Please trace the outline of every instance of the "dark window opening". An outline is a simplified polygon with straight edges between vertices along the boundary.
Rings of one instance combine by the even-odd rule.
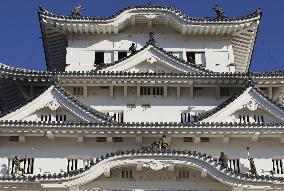
[[[123,51],[124,52],[118,52],[118,60],[120,60],[126,57],[127,57],[127,52]]]
[[[107,112],[106,114],[111,117],[114,121],[122,123],[124,122],[124,116],[123,112],[114,113],[110,112],[112,113]]]
[[[195,56],[195,52],[186,52],[187,61],[191,63],[195,63],[194,64],[196,63]]]
[[[133,170],[122,170],[121,178],[133,178],[132,171]]]
[[[113,142],[123,142],[123,138],[121,137],[113,137]]]
[[[41,121],[46,121],[44,122],[51,121],[51,114],[47,115],[41,115]]]
[[[97,137],[97,142],[106,142],[106,137]]]
[[[191,137],[184,137],[184,142],[193,142],[193,138]]]
[[[163,87],[140,87],[140,95],[147,95],[162,96],[164,94],[163,89]]]
[[[284,174],[283,165],[282,159],[272,159],[273,171],[277,174]]]
[[[102,89],[105,89],[106,90],[110,88],[109,86],[101,86],[98,88]]]
[[[135,108],[136,106],[136,104],[134,103],[128,103],[127,106],[129,108]]]
[[[65,122],[66,120],[66,115],[58,114],[56,116],[56,121],[61,122]]]
[[[104,52],[95,52],[95,65],[100,65],[104,63]]]
[[[220,96],[230,96],[230,92],[229,88],[223,87],[221,87],[220,90]]]
[[[67,173],[71,172],[69,171],[77,170],[78,168],[78,160],[76,159],[68,159],[67,162]]]
[[[73,90],[73,94],[76,95],[83,95],[83,87],[74,87]]]
[[[233,169],[233,170],[238,172],[239,174],[240,172],[240,164],[239,159],[229,159],[229,168]]]
[[[19,136],[10,136],[9,139],[9,141],[19,141]]]
[[[190,113],[181,113],[180,115],[181,119],[181,123],[187,123],[191,122],[191,117]]]
[[[189,170],[179,170],[179,179],[189,179]]]
[[[33,173],[34,169],[34,158],[24,158],[23,161],[24,166],[23,167],[23,174],[33,174],[34,172]],[[12,174],[15,172],[16,165],[15,164],[15,159],[13,158],[14,159],[9,159],[9,166],[10,164],[9,168],[9,170],[10,168],[9,173]]]
[[[209,137],[201,137],[200,140],[200,142],[209,142],[210,141]]]
[[[149,104],[142,104],[141,106],[145,108],[151,108],[151,105]]]

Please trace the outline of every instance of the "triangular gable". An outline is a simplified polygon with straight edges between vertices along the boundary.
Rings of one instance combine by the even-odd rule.
[[[61,87],[57,85],[52,85],[43,93],[41,95],[25,105],[14,111],[3,116],[0,120],[6,120],[19,121],[29,119],[30,121],[30,116],[36,113],[45,109],[51,111],[55,111],[59,109],[66,111],[69,113],[79,121],[99,123],[104,122],[113,122],[110,117],[96,110],[85,105],[79,101],[73,96]]]
[[[241,92],[230,98],[215,108],[199,115],[197,118],[197,121],[204,122],[215,122],[213,123],[222,122],[240,122],[249,123],[247,122],[253,123],[257,122],[258,123],[265,123],[284,122],[284,108],[279,104],[270,98],[265,95],[257,88],[251,85],[244,88]]]
[[[181,73],[179,72],[190,73],[200,73],[200,72],[204,73],[208,71],[199,66],[188,62],[175,56],[170,53],[166,52],[164,49],[160,48],[155,45],[146,45],[136,53],[129,56],[113,64],[104,65],[101,71],[111,72],[114,71],[118,71],[149,72],[164,72],[168,73],[172,72]]]

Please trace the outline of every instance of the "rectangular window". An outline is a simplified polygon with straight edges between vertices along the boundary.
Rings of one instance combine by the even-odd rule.
[[[200,140],[200,142],[209,142],[210,141],[209,137],[201,137]]]
[[[135,108],[136,106],[136,104],[134,103],[128,103],[126,106],[126,107],[131,108]]]
[[[125,179],[129,178],[133,178],[132,170],[122,170],[121,173],[121,178],[127,178]]]
[[[24,170],[23,174],[33,174],[34,168],[34,158],[22,158],[24,159],[19,158],[22,162],[20,164],[20,168]],[[14,158],[10,158],[9,160],[8,158],[8,172],[9,174],[13,174],[15,171],[16,166],[15,164],[15,160]],[[21,171],[18,173],[22,173]]]
[[[67,159],[67,173],[71,172],[69,171],[77,170],[78,168],[78,159]]]
[[[83,87],[74,87],[73,90],[73,94],[76,95],[83,95]]]
[[[97,142],[106,142],[106,137],[97,137]]]
[[[277,174],[284,174],[283,167],[283,163],[282,159],[272,159],[272,163],[273,171]]]
[[[239,115],[239,122],[242,123],[249,123],[250,121],[250,116],[248,115]]]
[[[179,170],[179,179],[189,179],[189,170]]]
[[[163,89],[163,87],[140,87],[140,95],[152,95],[156,96],[157,95],[162,95],[164,94]]]
[[[43,114],[45,115],[41,115],[41,121],[45,121],[46,122],[51,121],[51,114],[46,115],[48,114]]]
[[[91,166],[91,162],[93,162],[93,159],[84,159],[83,162],[83,167],[85,168],[86,167],[90,167]]]
[[[239,173],[240,173],[240,164],[239,159],[229,159],[228,163],[228,167]]]
[[[56,121],[61,122],[65,122],[66,120],[67,119],[65,114],[56,114]]]
[[[252,119],[252,122],[259,123],[263,123],[264,121],[264,116],[262,115],[253,115],[253,117],[248,115],[239,115],[239,122],[242,123],[249,123]]]
[[[19,141],[19,136],[10,136],[9,139],[9,141]]]
[[[205,56],[205,52],[197,52],[190,51],[186,52],[187,61],[194,64],[201,65],[205,66],[206,64]]]
[[[181,119],[181,123],[185,123],[183,124],[191,122],[191,117],[190,113],[181,113],[180,115]]]
[[[95,65],[100,65],[104,63],[104,52],[95,52]]]
[[[102,89],[107,90],[111,87],[107,86],[100,86],[99,88]]]
[[[220,87],[220,96],[230,96],[230,89],[226,87]]]
[[[127,57],[127,52],[125,51],[122,51],[118,52],[118,60],[120,60],[126,57]]]
[[[254,122],[259,123],[263,123],[264,122],[264,118],[263,115],[254,115]]]
[[[193,142],[193,137],[184,137],[183,140],[184,138],[184,142]]]
[[[151,108],[151,105],[149,104],[142,104],[141,106],[144,108]]]
[[[204,96],[204,88],[202,87],[193,87],[194,97],[203,96]]]
[[[196,63],[195,58],[195,52],[186,52],[187,61],[191,63],[195,63],[194,64]]]
[[[124,122],[124,113],[122,112],[107,112],[106,114],[111,117],[112,117],[113,120],[117,122],[122,123]]]
[[[113,137],[113,142],[123,142],[123,138],[121,137]]]
[[[150,95],[150,87],[140,87],[140,95]]]

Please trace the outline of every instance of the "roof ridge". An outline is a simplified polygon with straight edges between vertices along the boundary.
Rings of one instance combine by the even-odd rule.
[[[16,107],[15,107],[7,112],[3,113],[0,114],[0,116],[1,118],[25,106],[41,96],[42,95],[51,87],[59,93],[66,99],[72,103],[86,113],[87,113],[93,116],[102,120],[102,122],[113,123],[117,123],[111,119],[111,117],[103,113],[98,111],[95,109],[88,106],[80,101],[74,96],[63,88],[63,87],[59,85],[58,81],[53,81],[53,84],[47,88],[39,95],[33,98],[28,100]]]
[[[242,126],[248,128],[258,126],[262,127],[263,126],[268,126],[270,125],[274,127],[278,128],[279,126],[284,128],[284,122],[271,122],[267,123],[263,122],[250,122],[243,124],[245,123],[235,122],[204,122],[198,121],[196,122],[183,123],[179,122],[132,122],[116,123],[111,125],[113,126],[122,127],[126,127],[130,128],[133,127],[137,128],[137,126],[146,127],[156,127],[158,128],[162,126],[177,127],[186,127],[190,128],[201,127],[205,127],[203,128],[210,127],[212,130],[212,126],[221,127],[225,126],[226,127],[230,128],[231,127]],[[79,126],[77,125],[87,126],[91,126],[92,128],[97,125],[98,126],[104,127],[105,126],[109,127],[110,123],[109,122],[105,122],[97,123],[99,122],[73,121],[75,122],[69,121],[64,122],[54,121],[30,121],[14,120],[16,121],[10,120],[1,120],[0,124],[9,124],[9,125],[13,124],[18,125],[18,124],[29,125],[33,124],[34,125],[40,125],[42,126],[40,127],[45,127],[41,125],[61,125],[61,126],[66,125],[76,125],[77,128]]]
[[[1,118],[21,108],[30,103],[36,99],[40,96],[42,95],[42,93],[32,98],[26,100],[22,103],[15,107],[3,113],[0,113],[0,118]],[[44,92],[51,87],[49,86],[47,87],[45,87],[43,91]]]
[[[67,19],[78,20],[84,20],[103,21],[107,21],[115,18],[123,13],[123,12],[131,10],[148,9],[153,9],[170,12],[174,14],[181,19],[185,21],[201,21],[199,22],[205,21],[209,22],[228,21],[240,21],[252,18],[259,16],[263,15],[262,14],[261,10],[258,8],[252,13],[244,16],[232,17],[216,18],[218,17],[201,17],[191,16],[187,15],[180,10],[175,7],[171,6],[155,5],[151,4],[147,3],[149,4],[128,6],[121,9],[115,13],[109,16],[82,16],[78,18],[77,17],[75,18],[71,16],[61,15],[63,14],[52,13],[48,11],[41,6],[39,6],[38,10],[39,14],[43,14],[49,16]]]
[[[246,78],[248,79],[244,81],[245,86],[239,91],[235,94],[214,108],[205,112],[201,113],[200,114],[196,116],[195,121],[199,122],[200,121],[209,117],[215,114],[227,106],[234,101],[241,95],[249,88],[251,88],[256,91],[265,99],[270,102],[277,107],[278,107],[283,110],[284,110],[284,106],[279,103],[275,100],[266,95],[266,94],[257,87],[255,85],[252,78]]]
[[[69,92],[66,90],[61,86],[59,84],[57,81],[54,81],[54,85],[53,85],[56,90],[63,96],[71,102],[82,109],[84,112],[89,113],[92,115],[101,119],[105,122],[116,123],[111,118],[111,117],[101,112],[100,112],[93,108],[89,106],[88,106],[84,103],[79,100]]]
[[[168,149],[166,150],[159,149],[155,150],[150,147],[144,147],[140,148],[125,150],[119,150],[115,152],[106,153],[96,160],[91,162],[89,166],[86,166],[80,169],[74,170],[69,172],[49,174],[39,174],[31,176],[19,175],[4,175],[0,177],[1,181],[15,181],[34,182],[40,180],[51,180],[56,181],[60,180],[66,181],[71,179],[68,178],[73,177],[86,172],[99,163],[107,159],[121,156],[128,157],[133,157],[147,155],[154,155],[158,154],[163,157],[181,156],[183,157],[187,156],[188,157],[202,162],[208,165],[218,172],[228,176],[237,180],[249,181],[258,182],[272,182],[276,181],[283,182],[284,178],[282,177],[277,177],[266,175],[268,176],[260,175],[256,175],[245,173],[241,173],[236,171],[231,168],[223,168],[219,162],[218,158],[214,158],[213,156],[193,150]]]

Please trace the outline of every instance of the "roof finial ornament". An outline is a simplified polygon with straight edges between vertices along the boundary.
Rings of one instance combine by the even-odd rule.
[[[44,9],[42,5],[39,6],[39,11],[44,11]]]
[[[157,43],[154,38],[154,33],[152,32],[149,33],[149,38],[146,44],[149,45],[153,45],[154,47]]]
[[[217,17],[217,19],[221,19],[225,17],[224,12],[222,9],[222,7],[221,9],[218,5],[214,5],[216,6],[212,8],[215,12],[217,15],[216,19]]]
[[[81,4],[77,4],[77,5],[71,12],[71,17],[72,17],[76,18],[81,17],[81,11],[84,10],[85,10],[82,6]]]
[[[256,12],[257,15],[261,15],[262,12],[260,8],[257,8],[255,12]]]
[[[247,87],[254,86],[254,82],[252,78],[247,78],[244,82],[245,86]]]
[[[129,50],[131,53],[131,55],[136,53],[137,51],[136,52],[136,47],[135,43],[132,43],[129,49]]]

